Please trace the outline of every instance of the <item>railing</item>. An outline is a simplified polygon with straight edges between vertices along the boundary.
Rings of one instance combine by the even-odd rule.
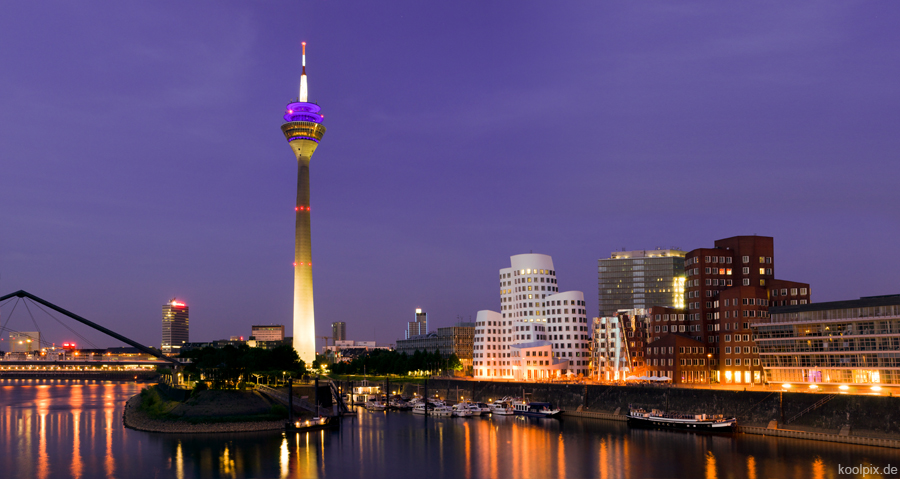
[[[819,408],[832,399],[838,395],[830,394],[793,416],[786,421],[785,420],[785,424],[790,423],[799,418],[805,414]]]
[[[292,404],[311,412],[320,417],[333,415],[331,411],[320,406],[316,406],[311,404],[302,398],[293,397]],[[291,403],[287,394],[276,390],[267,386],[261,385],[257,386],[258,391],[282,403],[288,408]]]

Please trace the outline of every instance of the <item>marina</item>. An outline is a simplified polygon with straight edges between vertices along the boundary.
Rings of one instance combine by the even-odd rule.
[[[314,478],[320,477],[365,478],[397,477],[399,463],[406,470],[429,471],[430,477],[471,479],[504,476],[524,478],[725,477],[737,479],[771,477],[832,477],[839,464],[885,464],[895,462],[895,450],[890,449],[744,434],[722,435],[628,427],[624,422],[572,417],[550,420],[521,416],[485,415],[464,418],[424,416],[398,411],[375,412],[356,406],[354,413],[341,419],[341,428],[298,432],[279,431],[208,434],[150,433],[123,428],[121,418],[125,401],[139,392],[142,385],[133,383],[89,382],[61,384],[38,381],[23,385],[0,382],[0,466],[9,476],[47,479],[56,477],[203,478],[247,477]]]

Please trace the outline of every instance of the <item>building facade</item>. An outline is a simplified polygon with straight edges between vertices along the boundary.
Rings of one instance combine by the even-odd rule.
[[[336,342],[337,341],[342,341],[346,340],[346,323],[342,321],[332,323],[332,340]]]
[[[511,256],[511,267],[499,270],[500,312],[479,311],[476,320],[473,357],[475,377],[481,379],[541,380],[567,376],[588,375],[590,368],[590,340],[583,293],[577,291],[559,292],[556,273],[550,256],[539,254],[524,254]]]
[[[900,295],[865,297],[855,300],[781,306],[770,309],[768,319],[753,321],[750,325],[759,349],[759,355],[769,383],[805,384],[811,387],[839,386],[843,389],[853,388],[857,392],[879,391],[881,386],[900,386]]]
[[[438,351],[442,356],[447,357],[455,353],[465,369],[472,368],[472,358],[475,324],[463,322],[454,326],[438,328],[433,332],[412,337],[397,341],[395,348],[397,352],[405,353],[412,356],[416,351],[429,352]]]
[[[599,305],[599,317],[612,317],[620,310],[645,309],[655,306],[666,306],[676,308],[684,308],[684,260],[686,252],[672,249],[657,249],[655,250],[644,250],[613,252],[609,258],[598,260]]]
[[[409,339],[415,336],[420,336],[428,333],[427,324],[427,313],[420,309],[415,309],[415,321],[409,322],[404,338]]]
[[[654,339],[651,333],[651,316],[646,309],[620,310],[612,317],[594,318],[592,333],[592,355],[593,379],[605,381],[616,381],[621,380],[631,375],[642,375],[646,367],[645,351],[647,343]]]
[[[11,332],[9,336],[10,352],[20,352],[27,353],[41,350],[41,336],[40,332]]]
[[[181,351],[183,345],[189,342],[189,307],[184,303],[174,298],[162,307],[162,334],[161,351],[167,355],[178,355]]]
[[[715,241],[715,247],[694,249],[685,255],[685,310],[684,323],[656,322],[658,312],[653,311],[652,338],[657,341],[666,338],[664,327],[668,327],[668,335],[673,333],[672,326],[678,327],[677,332],[705,344],[710,373],[706,381],[727,384],[762,384],[765,378],[749,324],[767,318],[770,301],[783,301],[796,304],[808,304],[810,296],[809,284],[775,279],[774,238],[762,236],[738,236]]]
[[[263,342],[278,341],[284,341],[284,325],[253,325],[251,328],[251,332],[250,339]]]

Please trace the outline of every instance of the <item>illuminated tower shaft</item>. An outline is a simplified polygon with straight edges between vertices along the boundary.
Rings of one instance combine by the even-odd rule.
[[[325,131],[321,123],[323,119],[318,105],[307,102],[307,85],[305,69],[305,41],[303,47],[303,69],[299,101],[288,103],[284,117],[285,122],[281,128],[295,155],[298,163],[297,197],[295,211],[295,252],[294,275],[293,316],[293,346],[302,360],[309,366],[315,358],[315,328],[311,248],[309,168],[311,159]]]

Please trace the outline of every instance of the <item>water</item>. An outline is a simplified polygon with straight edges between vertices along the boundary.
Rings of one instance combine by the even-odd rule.
[[[845,478],[853,475],[839,475],[839,465],[900,466],[900,455],[896,450],[744,435],[720,436],[649,430],[630,430],[622,423],[585,419],[547,420],[515,417],[481,418],[425,418],[407,413],[370,413],[361,409],[355,418],[345,420],[342,430],[286,435],[279,432],[202,435],[144,433],[123,428],[121,419],[124,402],[142,388],[140,384],[91,381],[0,380],[0,477],[41,479],[113,477],[124,478],[227,478],[250,477],[281,478],[465,478],[665,478]],[[896,475],[869,475],[865,477],[900,477]]]

